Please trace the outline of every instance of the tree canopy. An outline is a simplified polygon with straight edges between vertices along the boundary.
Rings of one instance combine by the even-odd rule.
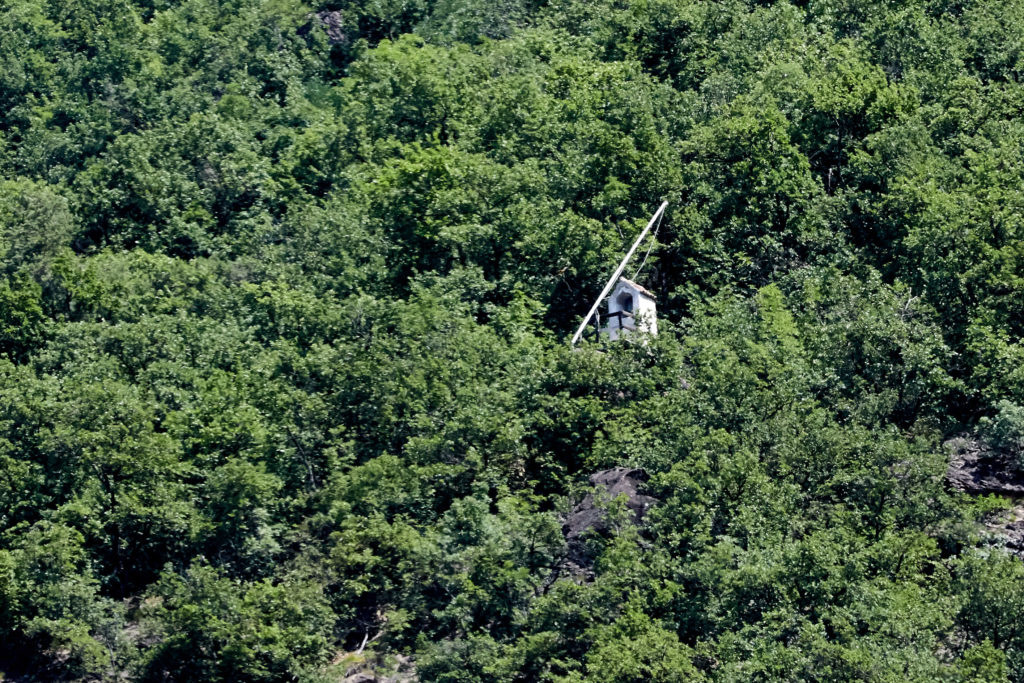
[[[609,681],[1024,682],[1024,565],[980,524],[1013,500],[966,496],[947,485],[947,438],[967,433],[1011,455],[1008,466],[1024,470],[1024,10],[1021,0],[790,0],[8,0],[0,8],[0,678],[22,681],[342,681],[358,672],[426,681]],[[657,293],[660,335],[640,343],[566,343],[618,261],[662,199],[670,205],[638,280]],[[589,486],[590,474],[618,466],[643,470],[653,504],[638,527],[626,506]],[[589,493],[606,521],[584,536],[589,566],[569,568],[565,519]]]

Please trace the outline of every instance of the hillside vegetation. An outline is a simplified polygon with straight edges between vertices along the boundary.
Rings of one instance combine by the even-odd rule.
[[[979,523],[1006,501],[957,493],[946,484],[947,439],[959,435],[1003,450],[1008,468],[1024,468],[1024,9],[1022,0],[809,0],[797,3],[714,0],[5,0],[0,5],[0,672],[15,681],[341,681],[357,672],[425,681],[1024,682],[1024,565]],[[660,336],[644,344],[566,343],[620,258],[662,199],[671,203],[639,282],[658,294]],[[564,519],[591,490],[588,476],[613,467],[642,468],[653,505],[638,527],[623,500],[596,496],[607,522],[584,538],[589,565],[568,569]]]

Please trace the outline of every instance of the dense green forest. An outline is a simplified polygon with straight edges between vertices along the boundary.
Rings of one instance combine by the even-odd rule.
[[[0,0],[0,679],[16,681],[878,681],[1024,681],[1024,564],[991,525],[1015,500],[957,490],[947,479],[952,439],[993,455],[1003,477],[1024,473],[1024,1],[988,0]],[[643,343],[567,343],[617,262],[663,199],[671,203],[639,281],[658,295],[660,335]],[[589,477],[616,466],[643,471],[643,495],[655,501],[638,524],[623,498],[602,494]],[[573,564],[564,524],[582,500],[593,500],[604,521],[579,535]]]

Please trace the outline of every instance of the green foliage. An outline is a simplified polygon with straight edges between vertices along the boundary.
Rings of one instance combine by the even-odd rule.
[[[144,680],[195,680],[226,681],[235,680],[270,681],[306,675],[327,660],[331,620],[319,588],[299,581],[288,581],[275,585],[268,581],[239,585],[211,567],[195,564],[182,575],[169,573],[156,585],[147,618],[162,638],[145,663]]]
[[[0,554],[0,566],[4,579],[3,599],[5,627],[13,630],[13,636],[4,645],[11,648],[29,648],[45,671],[53,665],[46,661],[58,657],[64,660],[62,667],[67,674],[79,676],[116,671],[127,663],[128,647],[122,633],[124,615],[120,605],[100,595],[98,582],[89,570],[83,535],[62,524],[40,522],[22,530],[11,545],[11,549]]]
[[[680,643],[676,634],[656,624],[639,607],[627,606],[625,614],[612,624],[600,627],[594,637],[598,645],[588,653],[586,658],[587,670],[586,680],[622,683],[656,680],[663,681],[699,681],[704,679],[691,662],[692,652]]]
[[[982,417],[979,421],[979,426],[983,432],[994,445],[1009,452],[1018,468],[1024,467],[1024,408],[1009,401],[1003,400],[996,405],[997,413],[992,417]]]
[[[1020,3],[691,0],[371,0],[68,0],[10,0],[0,6],[0,569],[0,676],[20,680],[335,680],[374,672],[441,681],[1024,681],[1023,564],[977,523],[1001,502],[950,493],[943,440],[971,429],[1011,460],[1024,451],[1024,202]],[[657,292],[660,335],[637,344],[563,344],[654,207],[671,202],[636,280]],[[644,469],[651,505],[638,526],[630,507],[587,486],[588,475],[617,466]],[[571,511],[589,491],[601,509],[602,529],[567,541]]]
[[[1016,615],[1017,606],[1024,596],[1021,590],[1022,567],[1016,559],[996,554],[986,556],[974,555],[965,557],[957,564],[954,579],[960,587],[963,595],[962,604],[957,618],[971,642],[984,646],[999,648],[1006,655],[1012,679],[1019,678],[1022,633]]]

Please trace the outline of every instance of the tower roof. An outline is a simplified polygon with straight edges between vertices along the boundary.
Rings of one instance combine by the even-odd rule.
[[[619,286],[623,283],[627,284],[632,288],[636,290],[640,293],[652,299],[657,298],[654,294],[642,286],[624,277],[619,277]]]

